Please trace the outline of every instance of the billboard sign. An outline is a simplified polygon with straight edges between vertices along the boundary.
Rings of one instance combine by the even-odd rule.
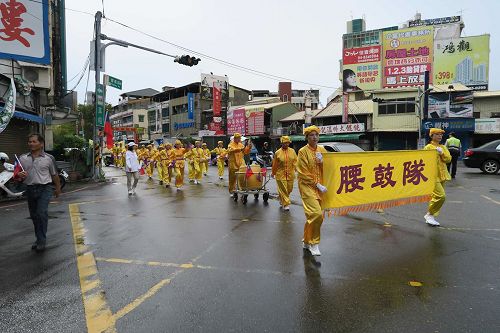
[[[221,100],[227,101],[229,96],[229,85],[227,76],[221,76],[210,74],[201,74],[201,99],[208,100],[213,100],[213,88],[214,86],[220,89],[221,93]]]
[[[343,91],[348,92],[379,89],[381,86],[381,46],[367,46],[369,47],[364,47],[345,49],[343,51],[342,67],[343,73]]]
[[[427,26],[440,25],[444,24],[457,23],[461,21],[461,16],[452,16],[450,17],[445,17],[432,19],[420,20],[415,20],[409,21],[408,27],[409,26],[410,27]]]
[[[489,64],[489,49],[490,35],[481,35],[481,36],[454,38],[438,40],[434,41],[434,78],[433,83],[438,84],[449,85],[455,83],[461,83],[469,87],[474,90],[488,90]]]
[[[33,1],[31,0],[10,0],[0,2],[0,59],[10,59],[50,65],[49,29],[48,10],[48,0]]]
[[[246,111],[247,129],[246,134],[249,135],[263,135],[265,131],[264,120],[264,109],[263,107],[261,108],[253,109]]]
[[[213,114],[215,117],[219,117],[221,114],[221,89],[219,88],[214,84],[213,89]]]
[[[424,85],[424,74],[427,70],[432,73],[433,47],[433,26],[424,26],[420,27],[383,32],[383,57],[382,61],[383,67],[383,78],[382,87],[387,88]]]
[[[473,118],[473,94],[471,90],[467,92],[461,92],[447,93],[433,94],[429,95],[429,118]]]
[[[247,134],[245,130],[246,128],[245,108],[240,108],[240,109],[230,110],[228,111],[227,118],[227,135],[232,135],[235,133],[239,133],[243,135]]]
[[[350,133],[354,133],[365,132],[365,124],[363,123],[352,123],[350,124],[339,124],[335,125],[319,126],[320,132],[321,135],[326,134],[333,134]]]
[[[189,120],[193,120],[194,118],[194,93],[187,93],[188,105],[188,118]]]
[[[429,119],[423,120],[422,128],[427,131],[433,128],[440,128],[448,132],[452,131],[455,132],[474,132],[475,128],[475,119]]]
[[[482,118],[478,119],[475,119],[475,133],[486,134],[492,134],[499,133],[500,135],[500,118]]]

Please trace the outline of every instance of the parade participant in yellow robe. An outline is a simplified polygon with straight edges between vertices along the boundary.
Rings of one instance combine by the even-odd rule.
[[[118,167],[119,165],[119,161],[118,157],[120,149],[118,143],[115,143],[115,144],[112,149],[113,159],[113,163],[115,167]]]
[[[323,212],[321,206],[322,194],[327,191],[326,187],[322,185],[323,181],[323,158],[322,154],[327,152],[325,148],[318,144],[320,131],[318,127],[314,126],[310,126],[304,129],[304,134],[308,144],[299,150],[298,155],[297,167],[299,191],[302,199],[306,220],[304,228],[303,247],[311,252],[311,254],[317,256],[321,255],[319,250],[320,236],[320,230],[323,220]]]
[[[280,140],[282,147],[276,151],[272,164],[272,171],[271,176],[275,178],[277,184],[280,203],[285,211],[289,211],[290,199],[290,194],[292,191],[295,178],[295,172],[297,160],[297,155],[293,149],[289,147],[291,141],[288,136],[282,136]]]
[[[164,183],[166,187],[170,187],[171,180],[172,178],[173,170],[176,164],[172,162],[175,160],[175,154],[171,143],[168,142],[164,144],[165,148],[165,152],[167,157],[167,171],[165,175],[164,176]]]
[[[201,149],[201,144],[200,140],[195,142],[195,147],[192,149],[193,153],[193,157],[194,183],[197,184],[201,184],[202,174],[202,167],[204,159],[204,153],[202,147]]]
[[[121,148],[120,149],[120,167],[123,168],[125,167],[126,163],[126,155],[127,149],[124,142]]]
[[[233,140],[229,143],[227,151],[228,156],[229,168],[229,193],[232,195],[236,188],[236,172],[239,170],[240,166],[245,165],[244,156],[249,154],[252,147],[252,143],[250,141],[246,147],[241,142],[241,133],[235,133]]]
[[[195,156],[194,157],[193,147],[188,143],[184,149],[184,158],[186,162],[188,169],[188,179],[190,183],[194,182],[195,174],[194,166],[194,162]]]
[[[201,149],[202,147],[203,155],[203,160],[201,164],[201,166],[202,172],[204,176],[207,176],[209,162],[211,158],[211,152],[208,148],[206,143],[203,143]]]
[[[446,146],[440,143],[445,131],[438,128],[431,128],[429,134],[432,141],[424,147],[424,150],[435,150],[438,152],[437,157],[437,177],[435,185],[428,208],[428,213],[424,216],[426,223],[432,226],[440,226],[439,222],[435,220],[435,217],[439,215],[440,210],[444,203],[446,196],[444,188],[445,182],[451,180],[451,178],[446,165],[451,161],[452,158],[450,153]]]
[[[152,145],[147,145],[147,150],[143,152],[142,157],[142,158],[144,162],[144,168],[146,173],[150,180],[152,177],[154,170],[154,162],[155,162],[154,158],[155,153],[153,149]]]
[[[225,166],[225,162],[227,159],[227,151],[224,147],[223,145],[223,141],[218,141],[218,147],[217,147],[210,152],[216,154],[218,173],[219,179],[222,180],[223,178],[224,170]]]
[[[182,144],[180,140],[176,140],[174,145],[173,154],[173,155],[175,162],[174,172],[175,176],[175,185],[178,191],[182,190],[182,187],[184,183],[184,175],[185,157],[184,159],[185,150],[186,149],[182,148]]]
[[[163,144],[158,146],[158,150],[155,156],[155,160],[157,164],[158,175],[159,179],[159,184],[162,185],[165,183],[169,183],[166,180],[168,172],[168,167],[169,165],[168,160],[168,156]]]

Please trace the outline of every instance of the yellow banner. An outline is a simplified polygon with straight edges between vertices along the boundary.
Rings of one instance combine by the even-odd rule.
[[[416,151],[389,151],[354,153],[328,153],[324,154],[323,168],[324,172],[324,185],[328,190],[323,196],[322,205],[324,209],[336,215],[345,215],[349,213],[379,209],[420,202],[426,202],[430,200],[430,196],[435,186],[437,171],[437,152],[433,150],[420,150]]]

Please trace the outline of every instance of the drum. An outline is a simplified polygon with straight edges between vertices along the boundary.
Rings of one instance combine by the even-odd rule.
[[[243,191],[250,190],[258,190],[262,188],[263,180],[261,173],[261,169],[260,165],[256,164],[252,164],[250,167],[252,171],[251,175],[247,177],[247,166],[245,165],[241,166],[237,172],[238,184],[238,189]]]

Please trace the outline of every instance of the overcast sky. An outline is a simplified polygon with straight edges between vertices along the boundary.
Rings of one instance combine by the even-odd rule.
[[[108,17],[165,40],[232,63],[276,75],[312,84],[292,83],[293,88],[300,89],[321,86],[340,87],[338,76],[342,45],[342,36],[346,31],[346,20],[365,17],[367,30],[402,24],[420,11],[423,19],[462,15],[465,25],[463,37],[491,33],[489,80],[490,90],[500,90],[500,77],[494,74],[500,72],[500,43],[498,23],[500,10],[500,1],[494,0],[476,2],[463,0],[447,1],[426,0],[414,1],[365,0],[337,1],[254,0],[250,1],[226,0],[211,1],[207,0],[160,1],[104,0],[104,13]],[[116,104],[120,93],[149,87],[160,90],[162,86],[180,86],[200,80],[200,74],[212,72],[218,75],[227,75],[231,84],[248,89],[266,89],[277,91],[278,81],[255,75],[223,65],[203,57],[198,66],[188,67],[174,63],[172,58],[135,49],[111,46],[107,49],[106,62],[106,73],[123,80],[123,91],[108,88],[107,103]],[[94,17],[67,9],[67,41],[68,75],[69,80],[80,71],[89,52],[89,42],[92,38]],[[169,54],[181,55],[187,52],[111,22],[103,19],[102,32],[109,36],[156,49]],[[66,0],[66,8],[92,13],[103,10],[102,0]],[[87,74],[78,86],[79,101],[83,103],[87,80]],[[319,87],[322,104],[335,89]],[[87,90],[94,90],[94,72],[91,72]],[[78,77],[68,83],[68,89],[73,88],[77,81]]]

